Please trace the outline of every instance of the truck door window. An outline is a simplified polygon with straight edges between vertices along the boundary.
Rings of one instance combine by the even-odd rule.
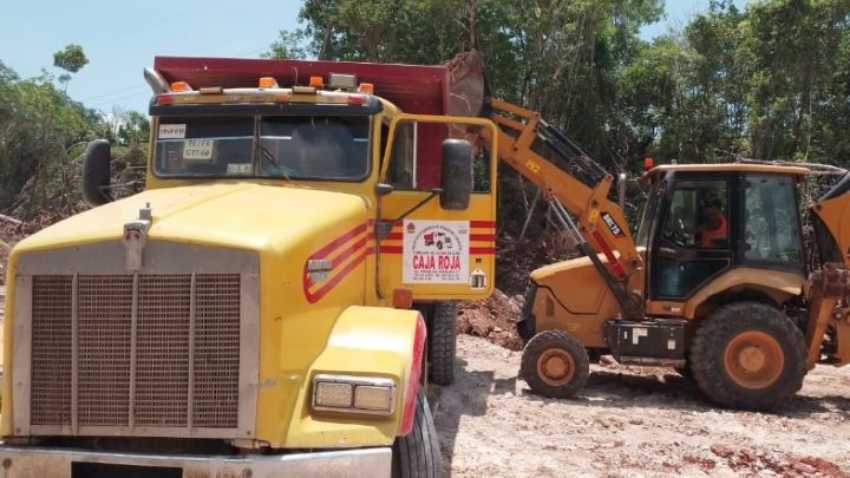
[[[744,241],[744,254],[745,260],[760,262],[800,265],[802,260],[799,218],[793,179],[787,176],[767,175],[748,175],[746,179],[744,216],[745,220]]]
[[[388,170],[388,180],[395,188],[405,190],[411,190],[416,188],[416,123],[410,122],[399,122],[396,127],[395,137]],[[388,127],[382,127],[382,136],[384,139],[384,148],[389,143],[386,140],[388,132]]]

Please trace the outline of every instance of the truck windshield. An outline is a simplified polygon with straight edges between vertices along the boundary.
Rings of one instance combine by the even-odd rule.
[[[369,171],[369,118],[364,116],[340,117],[314,116],[192,117],[160,117],[157,134],[154,164],[155,174],[164,177],[202,178],[240,177],[356,181],[364,179]]]

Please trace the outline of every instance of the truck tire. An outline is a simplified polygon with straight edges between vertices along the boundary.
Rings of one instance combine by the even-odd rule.
[[[548,397],[557,398],[568,398],[574,396],[585,384],[589,376],[589,356],[583,344],[569,333],[558,330],[548,330],[537,334],[529,340],[522,353],[520,375],[535,393]]]
[[[805,340],[799,328],[779,310],[767,304],[755,302],[740,302],[724,306],[715,311],[697,330],[690,353],[690,363],[694,379],[702,392],[711,400],[725,407],[761,410],[773,408],[800,390],[806,371]]]
[[[438,437],[425,393],[421,391],[417,398],[416,411],[413,428],[407,436],[397,438],[393,444],[392,457],[392,478],[436,478],[442,475],[442,463]]]
[[[431,314],[428,332],[429,379],[432,383],[443,386],[451,385],[454,381],[454,369],[456,353],[456,317],[457,311],[455,302],[441,302],[434,305]]]

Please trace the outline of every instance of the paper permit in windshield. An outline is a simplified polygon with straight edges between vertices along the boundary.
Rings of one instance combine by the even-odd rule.
[[[212,159],[213,148],[214,140],[210,139],[189,139],[184,142],[183,157],[184,160],[198,160],[203,161]]]

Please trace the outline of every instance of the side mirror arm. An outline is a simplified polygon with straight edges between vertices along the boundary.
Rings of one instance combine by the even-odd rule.
[[[375,235],[377,242],[386,239],[395,223],[403,220],[411,214],[435,198],[439,197],[443,192],[442,188],[432,188],[430,194],[410,208],[394,219],[387,221],[378,220],[375,224]]]

